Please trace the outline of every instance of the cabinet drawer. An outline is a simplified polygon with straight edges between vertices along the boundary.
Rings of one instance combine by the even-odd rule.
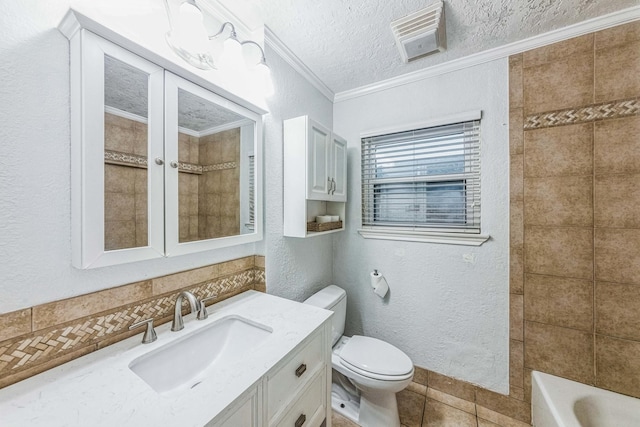
[[[325,378],[324,371],[315,376],[311,384],[299,398],[294,405],[282,418],[277,424],[278,427],[317,427],[321,424],[325,417],[324,386],[323,386]]]
[[[295,395],[302,386],[307,383],[310,379],[324,363],[323,340],[323,334],[317,334],[306,346],[296,353],[289,357],[288,361],[275,373],[269,378],[267,387],[268,395],[268,418],[269,420],[282,409],[285,404],[293,399]]]

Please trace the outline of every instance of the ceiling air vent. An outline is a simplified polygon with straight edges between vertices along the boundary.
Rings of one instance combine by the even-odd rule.
[[[392,30],[402,57],[405,63],[436,52],[440,52],[446,50],[445,16],[444,18],[444,1],[438,1],[430,6],[396,20],[391,23]]]

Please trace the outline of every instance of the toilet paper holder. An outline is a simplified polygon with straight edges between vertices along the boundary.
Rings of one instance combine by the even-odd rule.
[[[389,286],[387,282],[385,277],[380,273],[375,268],[374,271],[370,273],[370,282],[374,292],[377,295],[381,298],[385,297],[389,290]]]

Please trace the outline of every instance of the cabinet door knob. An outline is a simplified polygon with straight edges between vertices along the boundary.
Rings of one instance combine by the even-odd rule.
[[[170,164],[171,167],[174,168],[178,168],[178,162],[175,161],[171,161]]]
[[[155,159],[155,163],[158,165],[162,165],[164,164],[164,160],[158,157],[156,158]]]
[[[301,377],[306,371],[307,367],[306,364],[302,363],[296,370],[295,373],[297,377]]]
[[[298,418],[295,423],[295,427],[301,427],[306,421],[306,416],[305,414],[301,414]]]

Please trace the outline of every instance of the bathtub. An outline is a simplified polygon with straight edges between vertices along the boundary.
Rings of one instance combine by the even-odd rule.
[[[640,427],[640,399],[633,398],[540,372],[534,371],[532,375],[532,419],[534,427]]]

